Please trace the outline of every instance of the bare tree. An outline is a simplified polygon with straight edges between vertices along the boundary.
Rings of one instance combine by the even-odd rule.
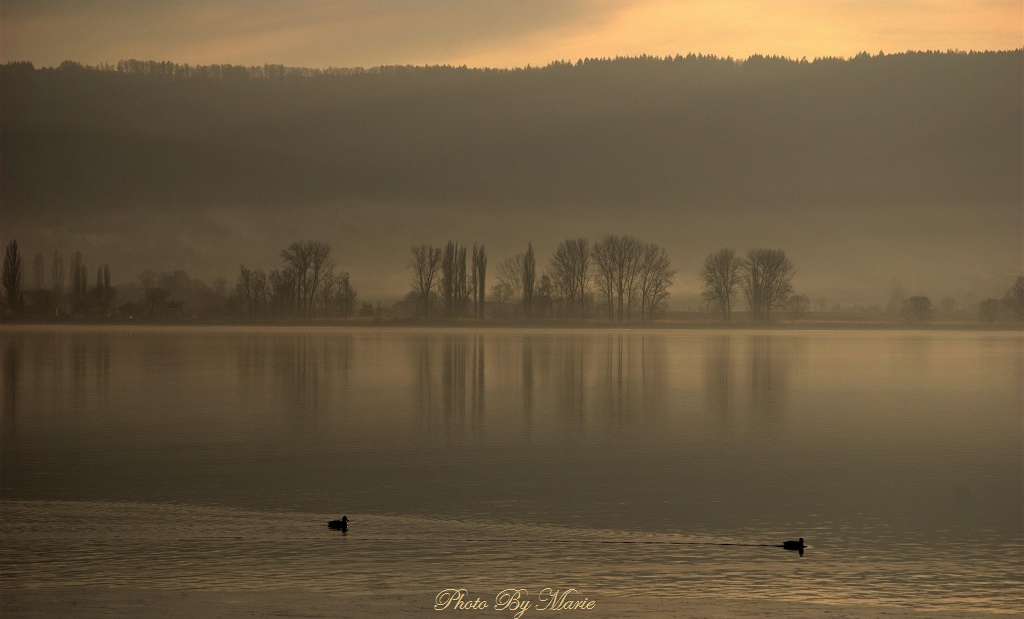
[[[460,246],[456,258],[456,300],[457,298],[456,309],[457,313],[460,317],[466,315],[466,308],[469,297],[469,288],[467,272],[467,258],[465,246]]]
[[[425,244],[418,247],[411,247],[412,256],[408,264],[413,276],[411,284],[411,293],[417,304],[422,310],[424,319],[429,318],[429,310],[433,297],[437,294],[438,280],[438,273],[440,269],[442,260],[442,253],[440,249]]]
[[[78,312],[83,311],[87,292],[87,270],[80,251],[76,251],[72,257],[70,265],[71,285],[71,295],[73,311]]]
[[[538,281],[536,288],[533,305],[534,312],[538,315],[547,316],[551,315],[556,297],[553,281],[549,274],[543,274]]]
[[[313,305],[318,289],[322,284],[333,276],[335,264],[330,256],[331,248],[327,243],[312,241],[307,243],[311,254],[310,265],[310,270],[308,278],[303,284],[306,291],[306,316],[312,316]]]
[[[270,301],[270,284],[267,280],[266,274],[262,269],[258,269],[252,274],[253,302],[256,312],[256,318],[266,318],[267,312],[267,307]]]
[[[479,319],[484,319],[484,308],[486,285],[486,275],[487,259],[483,243],[478,246],[474,243],[472,262],[472,287],[474,295],[474,316]]]
[[[305,241],[296,241],[280,253],[286,267],[282,274],[288,273],[293,289],[291,313],[302,315],[306,303],[306,297],[308,293],[307,280],[309,272],[311,257],[305,246]]]
[[[254,308],[256,300],[255,281],[254,272],[242,265],[241,265],[236,284],[236,289],[241,297],[246,301],[247,311],[250,317],[255,318],[255,313]]]
[[[331,250],[330,246],[324,242],[300,240],[294,242],[281,252],[281,257],[295,275],[296,293],[296,302],[300,313],[308,317],[312,317],[314,304],[318,297],[318,291],[326,279],[333,275],[334,263],[330,256]]]
[[[501,261],[497,268],[497,283],[491,290],[499,301],[510,301],[517,298],[521,300],[521,296],[523,276],[523,269],[525,254],[517,254]]]
[[[569,317],[578,317],[586,319],[587,315],[586,301],[592,277],[590,266],[590,246],[588,240],[584,238],[562,240],[549,262],[554,297],[562,297],[567,305],[566,310]]]
[[[604,301],[608,320],[613,320],[614,316],[615,280],[615,265],[610,254],[609,244],[603,241],[593,247],[591,254],[595,269],[594,280],[598,293]]]
[[[533,311],[533,302],[536,272],[536,264],[531,242],[529,242],[527,251],[523,257],[522,276],[523,305],[524,315],[528,318],[532,317]]]
[[[793,291],[791,281],[795,269],[783,249],[753,249],[748,252],[746,259],[741,264],[741,284],[754,319],[761,322],[771,322],[773,310],[781,310]]]
[[[596,278],[599,290],[603,291],[609,306],[609,318],[613,318],[613,310],[617,315],[617,320],[621,322],[630,317],[632,308],[637,298],[637,281],[641,268],[641,244],[635,237],[608,235],[592,249],[592,258],[597,266]]]
[[[672,269],[665,249],[653,243],[642,244],[640,256],[640,270],[637,289],[640,305],[640,320],[651,319],[654,315],[664,304],[668,297],[668,289],[676,270]]]
[[[453,241],[449,240],[445,247],[442,255],[440,288],[443,308],[446,316],[454,318],[455,314],[456,265],[457,244]]]
[[[113,301],[115,292],[110,283],[110,269],[108,264],[105,264],[97,269],[97,276],[95,294],[97,307],[105,314],[109,311],[110,305]]]
[[[1018,321],[1024,320],[1024,276],[1017,276],[1014,284],[1005,292],[1002,302],[1010,314]]]
[[[741,261],[737,258],[733,249],[725,248],[707,255],[699,274],[702,284],[702,294],[707,304],[718,311],[724,320],[729,322],[736,293],[736,288],[740,282],[740,267]]]
[[[79,276],[78,278],[79,290],[77,295],[84,310],[88,296],[88,270],[85,264],[83,262],[79,268]]]
[[[297,303],[297,278],[294,271],[289,267],[282,270],[274,269],[268,274],[268,313],[272,313],[275,317],[281,315],[294,314]]]
[[[356,289],[351,285],[349,272],[343,272],[335,278],[334,288],[336,289],[334,295],[336,305],[342,318],[351,318],[355,313],[355,307],[358,296]]]
[[[51,262],[50,281],[56,307],[58,314],[63,308],[63,302],[65,283],[65,271],[63,254],[58,251],[54,251]]]
[[[2,281],[5,301],[8,308],[15,313],[20,312],[22,287],[22,261],[18,247],[17,240],[11,240],[6,247],[2,275]]]
[[[340,313],[340,309],[337,302],[338,281],[338,277],[333,276],[326,278],[318,290],[317,297],[313,305],[321,309],[325,317],[329,316],[336,310]]]
[[[453,241],[448,241],[444,251],[441,267],[441,297],[446,315],[453,318],[461,317],[464,311],[467,294],[466,267],[466,254],[465,247],[460,245]]]

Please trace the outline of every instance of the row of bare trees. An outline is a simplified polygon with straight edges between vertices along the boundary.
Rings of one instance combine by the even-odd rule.
[[[753,318],[760,322],[770,322],[776,312],[786,310],[794,318],[798,318],[810,309],[810,301],[806,296],[793,293],[792,280],[795,270],[791,261],[782,249],[752,249],[742,258],[733,249],[725,248],[707,255],[699,274],[702,285],[702,293],[706,303],[728,321],[731,316],[738,292],[742,291]],[[1001,299],[991,298],[983,300],[979,306],[979,317],[984,321],[993,322],[1004,316],[1024,322],[1024,277],[1019,275]],[[931,321],[935,311],[931,300],[922,294],[898,300],[895,309],[907,322],[920,323]],[[902,288],[893,297],[902,298]]]
[[[668,290],[675,272],[671,267],[665,249],[653,243],[647,243],[633,237],[608,235],[593,247],[591,254],[595,266],[594,281],[600,297],[604,299],[608,319],[621,322],[636,317],[642,322],[651,318],[662,308],[668,297]]]
[[[263,269],[250,269],[242,264],[236,283],[236,296],[240,298],[248,315],[255,320],[292,317],[311,318],[316,316],[349,318],[355,314],[358,294],[351,283],[349,273],[344,271],[336,272],[336,265],[331,255],[331,245],[320,241],[299,240],[290,244],[279,253],[284,266],[266,273]]]
[[[551,296],[562,300],[562,313],[568,317],[584,319],[588,317],[588,309],[592,302],[591,286],[593,275],[591,268],[591,249],[588,239],[582,238],[566,239],[561,242],[549,261],[548,273],[544,276],[550,281],[552,291]]]
[[[749,309],[754,319],[760,322],[770,322],[776,312],[788,309],[796,316],[810,305],[806,297],[793,294],[792,279],[795,272],[794,266],[784,250],[757,248],[749,250],[745,257],[739,257],[732,248],[724,248],[707,256],[698,275],[702,283],[702,294],[707,304],[721,315],[723,319],[730,321],[739,289],[743,292]]]
[[[408,266],[412,274],[409,297],[414,302],[417,314],[426,319],[430,317],[430,309],[440,301],[444,316],[451,318],[483,318],[486,285],[487,259],[485,246],[474,243],[471,256],[471,264],[467,267],[467,257],[466,246],[450,240],[443,249],[425,244],[412,248]]]
[[[111,284],[110,267],[105,264],[97,268],[94,286],[90,289],[89,274],[81,251],[75,251],[66,269],[64,254],[58,251],[53,252],[48,270],[44,254],[40,252],[35,255],[32,265],[32,288],[26,289],[23,271],[23,260],[16,240],[12,240],[6,247],[2,274],[4,299],[6,307],[14,313],[20,312],[26,304],[26,292],[36,314],[54,316],[70,312],[74,314],[110,314],[116,294]],[[68,276],[70,274],[70,289],[66,289]]]
[[[348,273],[336,273],[328,244],[314,241],[296,241],[280,252],[285,267],[266,273],[261,269],[240,268],[235,297],[252,318],[328,315],[350,316],[354,314],[357,294],[350,282]],[[112,285],[110,267],[105,264],[97,268],[94,286],[90,287],[88,270],[81,252],[74,252],[66,262],[64,254],[55,250],[48,266],[42,253],[36,255],[32,265],[34,288],[24,291],[22,259],[15,239],[6,248],[3,274],[4,304],[12,313],[20,313],[28,302],[34,315],[111,316],[117,292]],[[180,271],[157,273],[147,268],[139,274],[138,281],[143,297],[142,304],[128,303],[120,309],[133,316],[165,317],[169,314],[198,312],[203,315],[213,315],[225,311],[226,285],[220,277],[212,288]]]
[[[504,258],[496,268],[496,282],[490,289],[490,298],[498,303],[516,305],[526,318],[549,316],[586,319],[596,312],[598,307],[606,311],[608,320],[648,320],[664,307],[674,273],[664,248],[629,236],[609,235],[593,246],[586,238],[568,239],[561,242],[549,261],[546,271],[538,277],[536,258],[531,242],[525,252]],[[483,318],[486,286],[487,258],[483,246],[473,245],[471,277],[467,279],[465,247],[450,240],[444,249],[428,245],[413,246],[408,266],[412,275],[410,298],[415,302],[417,315],[429,318],[431,306],[439,300],[446,318],[470,317],[466,308],[472,298],[472,317]]]
[[[560,243],[550,261],[548,275],[552,281],[555,301],[562,306],[559,314],[574,318],[587,318],[593,309],[603,309],[608,320],[621,322],[635,318],[644,321],[653,318],[657,312],[663,309],[668,297],[668,289],[675,273],[663,247],[628,236],[608,235],[592,246],[586,238],[568,239]]]
[[[15,311],[22,305],[22,261],[16,240],[13,240],[6,246],[2,274],[2,282],[5,305]]]

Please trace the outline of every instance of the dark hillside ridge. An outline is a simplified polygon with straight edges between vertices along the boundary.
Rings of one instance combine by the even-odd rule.
[[[131,61],[101,70],[68,63],[52,70],[11,63],[0,70],[3,207],[55,212],[73,205],[103,212],[170,205],[187,211],[211,204],[284,205],[347,201],[434,206],[512,205],[522,209],[583,208],[606,212],[629,204],[656,212],[681,208],[730,212],[861,206],[967,206],[978,209],[1018,208],[1021,202],[1022,50],[976,53],[920,53],[806,61],[754,57],[741,62],[702,56],[593,60],[522,70],[481,70],[441,67],[319,71],[278,67],[199,67]]]

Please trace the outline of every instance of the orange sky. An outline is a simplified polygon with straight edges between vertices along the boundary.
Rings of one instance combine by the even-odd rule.
[[[279,64],[318,67],[375,66],[383,64],[446,64],[503,67],[546,64],[551,61],[622,55],[703,53],[743,58],[756,53],[795,57],[850,56],[862,51],[887,53],[926,49],[1011,49],[1023,46],[1021,0],[387,0],[86,0],[7,0],[1,4],[3,61],[28,60],[38,65],[54,65],[66,59],[93,64],[127,58],[165,60],[187,63]]]

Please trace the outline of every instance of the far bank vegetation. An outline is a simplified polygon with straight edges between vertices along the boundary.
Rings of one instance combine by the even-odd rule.
[[[240,265],[233,288],[221,277],[210,286],[181,270],[158,272],[145,268],[132,283],[113,286],[108,264],[96,267],[94,280],[81,252],[34,255],[29,276],[16,239],[6,245],[2,275],[2,307],[5,318],[86,321],[240,321],[249,322],[368,321],[452,323],[489,320],[501,322],[615,324],[685,323],[752,324],[834,322],[837,310],[794,290],[796,267],[784,249],[754,247],[742,255],[727,247],[708,254],[698,270],[704,310],[682,316],[668,308],[669,292],[677,274],[664,247],[627,235],[608,235],[595,243],[584,237],[563,239],[547,260],[538,260],[531,242],[523,252],[504,257],[490,272],[486,245],[478,242],[468,246],[452,240],[441,246],[422,244],[411,248],[406,267],[411,279],[404,299],[394,303],[361,301],[348,271],[336,263],[331,246],[323,241],[298,239],[279,251],[277,267],[269,269]],[[1024,276],[1018,276],[1001,297],[986,298],[969,310],[948,296],[937,303],[925,295],[909,295],[897,284],[882,315],[892,324],[923,325],[958,316],[961,322],[999,323],[1024,322]]]

